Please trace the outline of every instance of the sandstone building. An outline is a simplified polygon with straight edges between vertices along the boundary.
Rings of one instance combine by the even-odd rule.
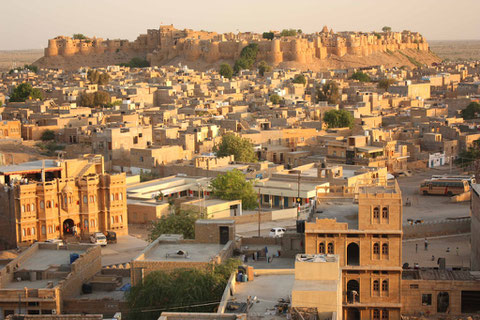
[[[126,193],[125,174],[110,175],[104,172],[103,158],[99,156],[87,156],[83,159],[63,160],[48,160],[29,162],[18,165],[0,167],[0,204],[3,209],[0,216],[0,239],[3,248],[13,248],[23,244],[30,244],[36,241],[45,241],[51,239],[64,238],[73,236],[75,225],[77,235],[85,239],[92,233],[113,230],[119,235],[128,234],[128,229],[126,207]]]
[[[335,254],[339,256],[340,267],[342,268],[343,308],[343,319],[372,319],[376,320],[385,319],[400,319],[401,302],[402,248],[402,202],[401,191],[396,183],[383,187],[366,187],[360,188],[357,199],[358,203],[345,203],[333,206],[319,204],[318,208],[321,212],[317,218],[316,222],[305,222],[305,253],[310,254]]]

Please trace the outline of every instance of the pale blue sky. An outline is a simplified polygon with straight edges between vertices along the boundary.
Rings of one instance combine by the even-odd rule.
[[[398,31],[405,29],[422,32],[429,40],[472,39],[480,39],[480,0],[292,0],[246,0],[238,1],[216,0],[23,0],[0,0],[0,50],[42,48],[47,45],[47,40],[58,35],[71,35],[76,33],[107,38],[123,38],[134,40],[138,34],[145,33],[147,29],[158,28],[160,24],[173,24],[178,28],[201,29],[220,32],[252,31],[259,32],[289,28],[301,29],[307,32],[319,31],[325,24],[336,31],[369,31],[378,30],[387,25]]]

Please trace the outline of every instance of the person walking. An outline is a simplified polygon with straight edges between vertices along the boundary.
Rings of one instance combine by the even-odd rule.
[[[428,242],[427,238],[425,238],[424,245],[424,250],[427,251],[428,251]]]
[[[416,243],[415,246],[416,253],[418,253],[418,243]]]

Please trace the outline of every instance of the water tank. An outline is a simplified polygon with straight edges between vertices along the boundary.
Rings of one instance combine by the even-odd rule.
[[[77,253],[71,253],[70,256],[70,264],[71,264],[79,258],[79,254]]]

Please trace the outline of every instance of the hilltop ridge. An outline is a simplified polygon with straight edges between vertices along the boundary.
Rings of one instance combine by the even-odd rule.
[[[279,32],[272,32],[269,39],[265,39],[262,34],[252,33],[229,33],[219,34],[214,32],[196,31],[189,29],[179,30],[170,25],[154,29],[149,29],[146,34],[139,35],[135,41],[92,38],[73,39],[69,37],[61,36],[49,40],[43,56],[34,63],[40,67],[75,69],[83,66],[98,67],[127,62],[135,56],[148,60],[152,66],[157,66],[182,63],[200,70],[218,67],[223,62],[232,63],[238,59],[243,48],[251,43],[256,43],[258,47],[257,62],[263,60],[275,67],[293,67],[303,70],[309,69],[314,71],[330,69],[384,65],[388,67],[407,65],[413,67],[423,64],[430,64],[442,60],[431,52],[425,38],[417,32],[384,32],[380,33],[344,32],[335,33],[326,27],[320,32],[309,34],[298,33],[294,35],[284,36]]]

